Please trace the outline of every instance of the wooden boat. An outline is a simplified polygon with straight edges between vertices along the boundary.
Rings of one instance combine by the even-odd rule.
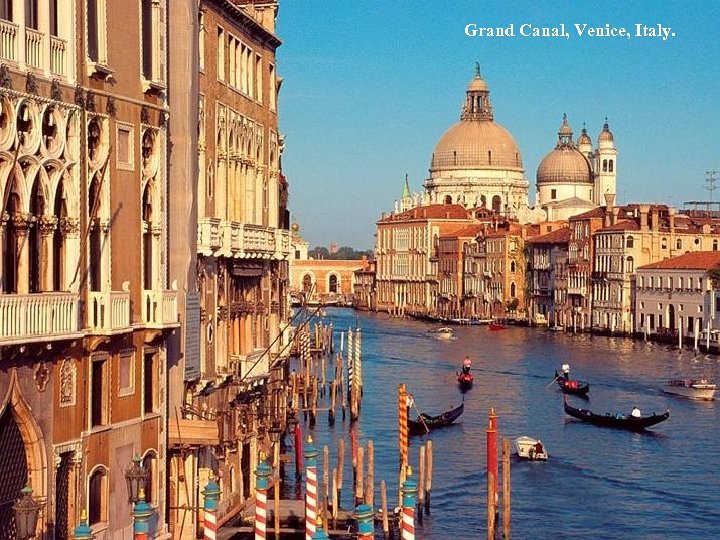
[[[428,333],[433,335],[437,339],[449,340],[455,338],[452,328],[448,327],[439,327],[439,328],[428,330]]]
[[[489,330],[492,331],[496,331],[503,330],[505,329],[505,325],[501,323],[495,322],[493,322],[488,325]]]
[[[459,406],[442,413],[436,416],[431,416],[423,413],[415,420],[408,418],[408,429],[410,435],[421,435],[427,433],[431,430],[448,426],[455,422],[462,414],[464,409],[464,401]]]
[[[584,380],[570,379],[566,380],[563,376],[559,375],[556,370],[555,375],[555,380],[562,391],[566,394],[571,394],[586,397],[590,388],[589,382]]]
[[[540,440],[527,436],[521,436],[514,440],[517,455],[520,459],[533,460],[548,460],[548,454],[546,449]]]
[[[586,409],[578,408],[569,405],[566,399],[564,403],[564,409],[567,414],[573,417],[598,426],[619,428],[640,431],[664,421],[669,418],[669,409],[664,413],[659,415],[654,413],[648,416],[635,417],[618,413],[614,415],[608,413],[604,414],[596,414]]]
[[[457,375],[458,386],[460,387],[460,390],[464,391],[468,390],[473,386],[474,378],[472,373],[459,372]]]
[[[701,379],[693,379],[671,380],[667,382],[663,388],[664,393],[672,394],[694,399],[707,400],[713,400],[717,385],[705,379]]]

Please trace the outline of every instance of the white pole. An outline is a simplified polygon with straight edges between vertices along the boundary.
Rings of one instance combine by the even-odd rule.
[[[696,318],[694,322],[694,349],[696,353],[699,351],[699,347],[698,343],[699,339],[699,325],[700,319]]]
[[[649,327],[649,318],[646,313],[645,317],[644,334],[644,340],[647,344],[648,339]]]
[[[710,320],[708,320],[707,327],[706,345],[707,351],[706,351],[709,355],[710,349],[710,327],[711,329],[710,323],[711,325]]]
[[[678,317],[678,328],[679,340],[678,347],[681,351],[682,350],[683,342],[683,332],[682,321],[682,317]]]

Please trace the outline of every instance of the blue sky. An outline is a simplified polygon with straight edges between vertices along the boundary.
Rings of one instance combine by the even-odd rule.
[[[287,136],[282,167],[291,184],[290,210],[310,246],[336,244],[361,249],[373,249],[375,224],[383,212],[389,212],[401,194],[406,172],[413,192],[421,191],[433,150],[444,131],[459,120],[460,108],[477,61],[490,90],[496,120],[510,131],[521,149],[532,202],[535,196],[535,173],[540,160],[553,149],[564,112],[577,136],[585,123],[595,145],[606,115],[618,149],[618,202],[664,202],[680,207],[687,200],[720,200],[720,171],[714,194],[707,190],[706,171],[720,168],[720,46],[717,35],[720,2],[642,1],[539,1],[320,0],[280,0],[277,34],[284,42],[278,52],[278,73],[284,80],[280,96],[280,130]],[[573,24],[625,27],[634,34],[636,24],[669,26],[676,36],[667,40],[649,37],[577,37]],[[571,38],[521,37],[518,28],[525,22],[537,27],[565,25]],[[516,37],[467,37],[463,31],[468,23],[491,27],[514,25]]]

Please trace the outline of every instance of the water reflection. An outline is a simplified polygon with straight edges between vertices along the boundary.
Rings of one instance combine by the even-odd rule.
[[[415,532],[418,539],[477,538],[485,536],[485,430],[490,406],[498,412],[501,438],[528,435],[541,438],[551,456],[547,463],[512,463],[512,531],[514,538],[716,538],[720,519],[720,454],[717,450],[719,421],[717,402],[696,402],[666,395],[660,390],[664,379],[704,376],[717,377],[718,359],[631,340],[512,327],[502,332],[490,332],[483,326],[455,327],[456,341],[434,340],[426,334],[431,325],[417,321],[392,319],[380,314],[360,314],[344,309],[327,309],[337,333],[359,325],[363,332],[364,399],[361,418],[354,426],[359,444],[374,440],[376,489],[382,479],[387,480],[389,501],[397,501],[398,466],[396,400],[398,383],[405,382],[420,408],[434,415],[460,402],[455,373],[467,353],[473,359],[474,387],[465,394],[465,411],[458,425],[433,432],[434,462],[432,513]],[[642,434],[592,426],[569,418],[562,409],[562,395],[552,383],[554,372],[564,362],[570,363],[573,376],[591,381],[590,402],[572,398],[573,402],[598,413],[628,411],[636,405],[647,414],[671,409],[670,419]],[[331,428],[322,414],[313,432],[319,449],[327,443],[334,467],[340,437],[349,448],[349,422],[339,420]],[[410,445],[411,464],[418,465],[418,449],[427,437],[413,437]],[[351,508],[350,487],[343,488],[343,507]],[[352,475],[346,458],[345,486]]]

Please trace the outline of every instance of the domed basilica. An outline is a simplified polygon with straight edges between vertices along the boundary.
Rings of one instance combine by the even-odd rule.
[[[529,183],[525,176],[520,150],[511,134],[501,125],[495,122],[488,88],[476,63],[476,72],[467,89],[465,102],[458,122],[449,128],[441,137],[432,154],[428,178],[424,183],[425,193],[421,196],[410,196],[407,178],[402,198],[396,205],[396,211],[427,204],[459,204],[469,208],[486,208],[516,219],[523,223],[562,220],[605,204],[605,195],[615,195],[617,151],[614,146],[614,139],[606,121],[598,139],[598,147],[594,151],[585,127],[576,143],[572,139],[573,133],[565,115],[559,131],[557,145],[541,162],[537,170],[537,199],[535,207],[531,208],[528,201]]]

